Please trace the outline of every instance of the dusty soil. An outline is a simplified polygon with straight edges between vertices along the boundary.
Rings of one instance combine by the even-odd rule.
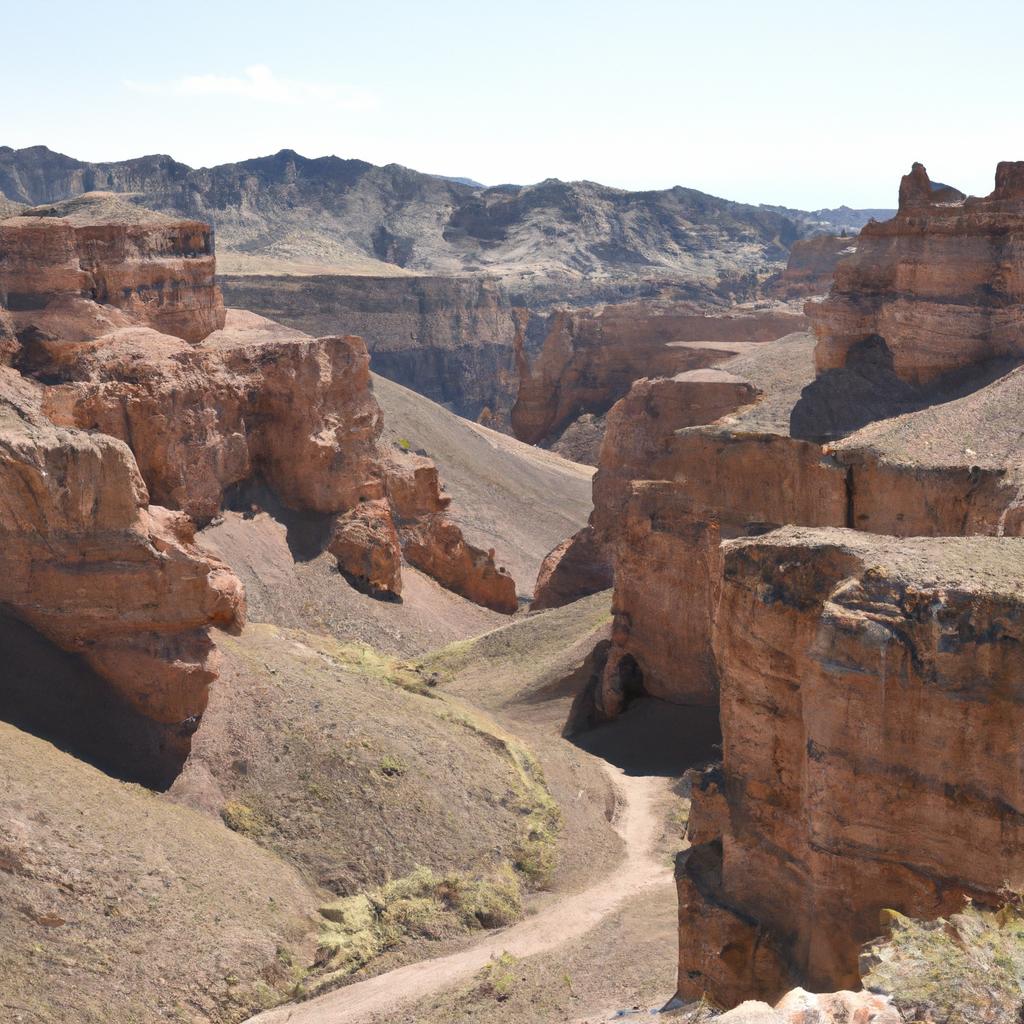
[[[338,639],[368,643],[385,652],[409,657],[488,630],[505,622],[505,617],[459,597],[408,565],[403,566],[403,597],[401,603],[382,601],[354,589],[338,571],[335,558],[326,553],[311,554],[295,541],[285,523],[269,511],[254,514],[224,512],[223,521],[202,531],[200,540],[230,564],[246,588],[249,620],[300,629]]]
[[[494,548],[497,560],[513,574],[520,596],[530,599],[542,559],[553,547],[585,525],[592,507],[591,492],[592,469],[456,416],[408,388],[374,375],[374,391],[384,412],[386,438],[426,454],[437,463],[446,490],[452,497],[451,513],[470,542],[485,549]]]
[[[656,778],[626,775],[608,767],[617,787],[613,823],[628,853],[616,870],[581,892],[558,899],[517,925],[488,936],[486,940],[468,949],[442,958],[412,964],[300,1005],[273,1010],[254,1019],[264,1024],[338,1024],[375,1019],[394,1020],[396,1011],[404,1003],[461,982],[486,966],[496,951],[505,951],[518,958],[552,951],[585,934],[626,901],[631,901],[664,880],[664,869],[655,852],[662,824],[657,809],[664,782]]]
[[[137,786],[119,782],[35,737],[0,722],[0,1004],[0,1020],[30,1024],[99,1024],[160,1021],[235,1021],[258,1008],[278,1002],[291,989],[290,964],[307,962],[313,951],[309,941],[317,897],[294,869],[212,818]]]

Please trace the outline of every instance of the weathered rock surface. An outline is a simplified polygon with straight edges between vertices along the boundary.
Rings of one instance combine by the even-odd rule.
[[[970,534],[1020,536],[1024,530],[1024,426],[1019,414],[1024,395],[1024,369],[1017,369],[966,397],[872,424],[829,446],[829,452],[849,472],[850,524],[858,529],[884,534],[934,536]]]
[[[743,351],[746,344],[769,341],[805,328],[805,318],[792,313],[751,311],[738,315],[708,316],[689,305],[650,310],[649,306],[625,304],[607,307],[601,312],[556,313],[540,353],[532,362],[523,356],[519,361],[520,384],[511,419],[514,435],[530,444],[552,440],[583,413],[603,414],[627,392],[634,381],[642,377],[661,377],[719,363]]]
[[[904,1019],[888,998],[864,991],[845,991],[821,994],[810,993],[801,988],[794,988],[773,1007],[764,1002],[752,1000],[746,1001],[716,1019],[717,1024],[903,1024]]]
[[[611,588],[613,584],[612,568],[607,553],[598,541],[591,523],[554,548],[543,561],[537,578],[531,610],[559,607],[586,596]]]
[[[212,233],[208,223],[176,219],[131,204],[108,193],[89,193],[54,205],[25,209],[0,223],[0,304],[8,307],[19,331],[29,336],[56,334],[66,341],[79,341],[98,336],[108,324],[135,323],[196,343],[224,324],[224,307],[215,279]],[[113,309],[113,314],[93,308],[92,315],[74,316],[83,299]]]
[[[765,293],[784,300],[823,295],[832,287],[834,273],[839,260],[856,252],[857,238],[847,236],[819,235],[805,239],[801,239],[793,243],[785,270],[765,284]]]
[[[751,928],[772,936],[772,944],[814,989],[856,983],[858,946],[876,933],[879,910],[890,905],[927,918],[960,908],[965,895],[993,903],[1006,881],[1024,875],[1024,778],[1005,752],[1013,749],[1024,706],[1013,681],[1024,677],[1020,637],[1024,615],[1024,540],[989,538],[894,539],[857,532],[788,527],[762,538],[740,539],[724,545],[724,578],[715,630],[715,647],[721,682],[724,782],[730,822],[723,834],[719,902]],[[726,1003],[748,992],[749,980],[731,964],[726,947],[712,965],[699,935],[681,930],[680,964],[704,964],[696,980],[681,970],[680,987],[702,987]],[[695,848],[687,857],[713,856],[713,843]],[[692,905],[690,891],[681,889],[681,899]],[[752,960],[737,961],[746,972]]]
[[[999,163],[994,191],[987,197],[967,197],[950,187],[933,185],[922,165],[917,163],[901,183],[899,212],[892,220],[866,225],[859,236],[855,253],[837,264],[832,292],[824,302],[806,307],[819,339],[816,360],[820,371],[843,367],[852,347],[876,336],[885,341],[898,378],[919,385],[988,359],[1003,356],[1024,357],[1024,280],[1020,272],[1020,251],[1024,241],[1024,163]]]
[[[436,579],[445,587],[487,608],[510,614],[518,609],[515,581],[505,568],[496,564],[494,548],[486,551],[467,543],[459,527],[443,514],[435,513],[401,525],[400,532],[403,553],[410,563]]]
[[[597,705],[606,714],[615,715],[635,688],[678,703],[710,705],[717,703],[717,674],[710,640],[720,572],[718,545],[722,539],[760,533],[788,522],[843,526],[847,518],[846,473],[816,445],[790,436],[789,415],[807,381],[813,379],[812,338],[802,334],[758,345],[716,368],[638,383],[612,411],[596,482],[594,522],[599,539],[609,547],[615,571],[613,640]]]
[[[364,501],[337,519],[327,548],[338,560],[339,569],[374,592],[383,591],[400,597],[402,591],[401,568],[401,547],[388,502],[384,499]]]
[[[258,473],[288,507],[326,514],[347,510],[362,500],[384,495],[377,445],[381,416],[369,385],[369,358],[359,338],[311,339],[248,313],[231,311],[226,330],[215,332],[197,347],[141,329],[123,329],[87,345],[58,347],[42,369],[43,377],[65,381],[48,389],[44,408],[55,421],[116,436],[131,445],[155,499],[206,523],[221,509],[224,491]]]
[[[167,744],[185,744],[205,706],[208,686],[216,675],[216,656],[208,634],[210,627],[237,628],[245,615],[241,584],[226,565],[194,544],[193,525],[184,514],[149,504],[149,495],[130,450],[115,438],[52,426],[41,412],[42,390],[7,367],[0,370],[0,602],[58,647],[84,658],[133,708],[168,728]]]
[[[503,289],[489,279],[424,276],[381,277],[328,275],[297,277],[228,275],[220,279],[227,300],[232,306],[248,309],[314,336],[353,334],[365,339],[375,372],[410,388],[472,420],[488,409],[491,425],[507,428],[509,412],[515,398],[516,380],[513,350],[515,330],[512,307]]]

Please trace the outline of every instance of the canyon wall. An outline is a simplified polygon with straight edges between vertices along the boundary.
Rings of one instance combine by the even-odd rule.
[[[806,307],[819,340],[816,361],[820,371],[844,366],[851,348],[875,336],[884,340],[900,379],[916,384],[926,383],[987,359],[1024,355],[1024,277],[1021,273],[1021,247],[1024,242],[1024,163],[999,163],[994,191],[987,197],[968,197],[947,186],[934,186],[923,166],[917,163],[901,183],[899,212],[890,221],[868,223],[858,237],[856,253],[838,263],[832,292],[824,302]]]
[[[48,323],[66,335],[69,319],[78,319],[79,332],[91,330],[83,318],[65,316],[77,301],[88,300],[124,312],[131,321],[195,343],[223,325],[224,309],[215,279],[212,233],[207,223],[178,220],[125,203],[105,193],[91,193],[59,206],[28,209],[0,222],[0,306],[6,306],[16,324],[45,332]]]
[[[512,342],[516,331],[512,307],[503,289],[487,278],[408,276],[378,277],[321,275],[308,277],[224,275],[220,281],[228,302],[316,336],[327,334],[354,334],[363,337],[371,354],[374,371],[415,390],[472,420],[487,410],[492,422],[505,427],[515,395],[516,377]]]
[[[242,586],[227,565],[195,544],[194,526],[187,516],[149,503],[149,495],[129,447],[113,437],[54,427],[42,413],[43,389],[8,367],[0,370],[0,603],[64,651],[80,656],[111,686],[119,699],[162,727],[169,758],[187,745],[206,704],[208,686],[217,676],[217,659],[209,633],[210,627],[237,629],[245,618]]]
[[[785,270],[766,281],[763,289],[766,294],[785,301],[805,297],[823,295],[831,288],[834,274],[838,261],[856,252],[857,236],[818,235],[807,239],[801,239],[793,243]]]
[[[402,556],[468,598],[509,613],[517,608],[515,583],[489,552],[469,545],[445,511],[449,502],[430,460],[390,451],[380,442],[382,416],[372,390],[367,349],[359,337],[312,338],[250,313],[225,310],[214,285],[209,228],[155,218],[109,196],[89,196],[58,207],[29,211],[1,222],[0,292],[15,306],[0,317],[0,535],[0,606],[47,640],[80,659],[110,688],[110,698],[163,729],[155,756],[166,760],[141,774],[165,780],[184,757],[218,671],[210,628],[238,628],[244,617],[244,594],[231,569],[196,543],[195,531],[248,489],[263,487],[285,508],[300,514],[353,582],[400,593]],[[173,280],[174,285],[147,291],[154,279]]]
[[[596,536],[612,555],[615,585],[612,643],[594,701],[598,713],[611,717],[644,692],[683,704],[720,704],[724,761],[694,788],[689,850],[679,859],[680,995],[731,1004],[752,996],[775,998],[798,981],[822,990],[857,983],[857,949],[878,931],[878,910],[887,906],[927,918],[953,911],[966,895],[994,904],[1002,882],[1024,878],[1024,781],[1012,753],[1020,709],[1021,539],[1024,529],[1024,423],[1020,416],[1024,350],[1015,304],[1015,257],[1024,209],[1020,165],[1000,165],[995,193],[979,201],[931,184],[919,166],[904,180],[898,217],[865,227],[855,252],[839,262],[830,298],[807,307],[816,332],[754,345],[709,369],[637,382],[610,410],[594,488]]]
[[[525,352],[519,353],[519,391],[511,415],[512,430],[519,439],[532,444],[553,442],[564,429],[584,414],[604,414],[640,377],[660,377],[719,363],[743,350],[742,346],[768,341],[805,328],[804,317],[788,312],[751,310],[711,316],[691,305],[659,306],[621,304],[595,311],[563,312],[552,316],[550,329],[538,355],[531,359]]]
[[[857,532],[786,527],[765,537],[727,542],[715,644],[722,685],[724,827],[720,836],[683,854],[681,867],[681,988],[732,1002],[750,993],[777,997],[790,981],[772,965],[731,960],[725,945],[713,949],[690,928],[707,915],[728,921],[721,934],[782,950],[787,966],[815,990],[858,983],[857,951],[879,931],[878,910],[886,906],[914,916],[933,917],[961,909],[965,896],[997,905],[1002,888],[1024,881],[1024,779],[1012,752],[1023,714],[1024,540],[987,538],[896,539]],[[728,905],[709,912],[706,898],[693,895],[703,885]]]

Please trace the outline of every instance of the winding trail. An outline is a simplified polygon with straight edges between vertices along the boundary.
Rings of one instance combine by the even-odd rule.
[[[552,901],[536,914],[504,930],[491,932],[469,948],[453,954],[411,964],[325,994],[310,1001],[282,1006],[250,1018],[250,1024],[353,1024],[376,1014],[386,1013],[466,979],[482,968],[493,955],[506,951],[520,958],[552,950],[582,935],[600,923],[622,903],[652,885],[665,881],[666,866],[654,856],[661,825],[655,804],[664,782],[657,777],[629,776],[606,762],[603,766],[613,780],[618,799],[613,825],[625,843],[625,855],[614,871],[588,889]]]

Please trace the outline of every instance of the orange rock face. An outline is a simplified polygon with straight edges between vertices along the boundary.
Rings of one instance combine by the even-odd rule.
[[[195,544],[192,524],[185,515],[148,504],[148,493],[129,448],[113,438],[53,427],[41,413],[41,390],[8,368],[0,370],[0,602],[58,646],[85,659],[124,699],[148,717],[167,726],[178,726],[203,713],[208,686],[217,673],[214,652],[208,633],[211,626],[235,628],[245,615],[241,584],[227,566]]]
[[[338,518],[333,528],[328,550],[337,558],[340,569],[374,592],[387,592],[399,597],[402,591],[401,570],[401,548],[387,499],[365,501]]]
[[[8,306],[20,331],[35,334],[57,333],[67,340],[81,340],[90,334],[88,318],[77,318],[78,337],[68,339],[64,311],[77,300],[86,300],[124,314],[124,322],[142,324],[195,343],[224,324],[224,307],[216,281],[211,228],[202,222],[177,220],[136,207],[107,193],[91,193],[53,206],[28,209],[0,223],[0,305]]]
[[[710,640],[720,569],[718,547],[721,539],[759,533],[790,521],[843,526],[846,516],[845,473],[819,446],[789,436],[789,412],[812,373],[812,340],[803,334],[762,345],[716,369],[698,371],[659,381],[639,381],[611,413],[595,486],[595,528],[612,553],[615,580],[613,642],[597,702],[599,710],[614,716],[634,688],[679,703],[714,705],[718,700],[717,673]]]
[[[258,474],[288,507],[327,514],[349,509],[362,500],[384,495],[377,445],[382,419],[369,384],[369,359],[362,341],[356,338],[310,339],[249,314],[231,311],[227,330],[215,333],[198,347],[138,328],[121,329],[93,343],[55,348],[44,372],[68,382],[48,389],[44,408],[56,422],[100,431],[130,443],[154,499],[205,523],[220,510],[225,489]]]
[[[531,444],[551,440],[581,414],[606,412],[641,377],[665,376],[719,363],[740,352],[743,345],[771,340],[806,327],[804,318],[794,314],[765,312],[728,316],[707,316],[691,307],[654,311],[641,305],[608,306],[601,312],[557,313],[541,351],[531,366],[520,351],[518,396],[510,418],[517,438]]]
[[[434,578],[444,586],[476,603],[495,611],[511,614],[518,609],[515,581],[507,571],[495,563],[494,550],[485,551],[467,542],[458,526],[442,513],[434,513],[401,525],[399,531],[403,552],[408,562]]]
[[[820,371],[844,366],[852,349],[874,336],[884,339],[899,378],[919,385],[991,358],[1024,355],[1024,283],[1020,255],[1024,242],[1024,163],[1000,163],[997,169],[995,190],[985,198],[967,197],[951,188],[932,185],[923,166],[917,163],[901,184],[899,213],[890,221],[865,225],[858,238],[856,252],[838,263],[831,295],[823,302],[806,306],[819,340],[816,359]]]
[[[815,989],[856,983],[859,945],[877,933],[879,910],[893,906],[916,916],[933,917],[961,906],[965,895],[995,903],[1006,880],[1024,877],[1024,778],[1006,751],[1014,749],[1024,713],[1024,698],[1013,681],[1024,678],[1024,540],[988,538],[895,539],[858,532],[787,527],[770,535],[724,544],[724,573],[714,645],[722,684],[723,786],[730,814],[722,838],[720,901],[736,916],[767,935],[793,969]],[[736,1001],[749,991],[748,978],[732,970],[725,946],[695,982],[723,1001]],[[708,961],[701,935],[681,933],[680,966]],[[691,984],[681,968],[680,987]]]
[[[540,610],[559,607],[586,596],[611,588],[613,583],[612,570],[607,553],[597,540],[593,525],[589,524],[554,548],[545,558],[538,573],[531,610]]]

